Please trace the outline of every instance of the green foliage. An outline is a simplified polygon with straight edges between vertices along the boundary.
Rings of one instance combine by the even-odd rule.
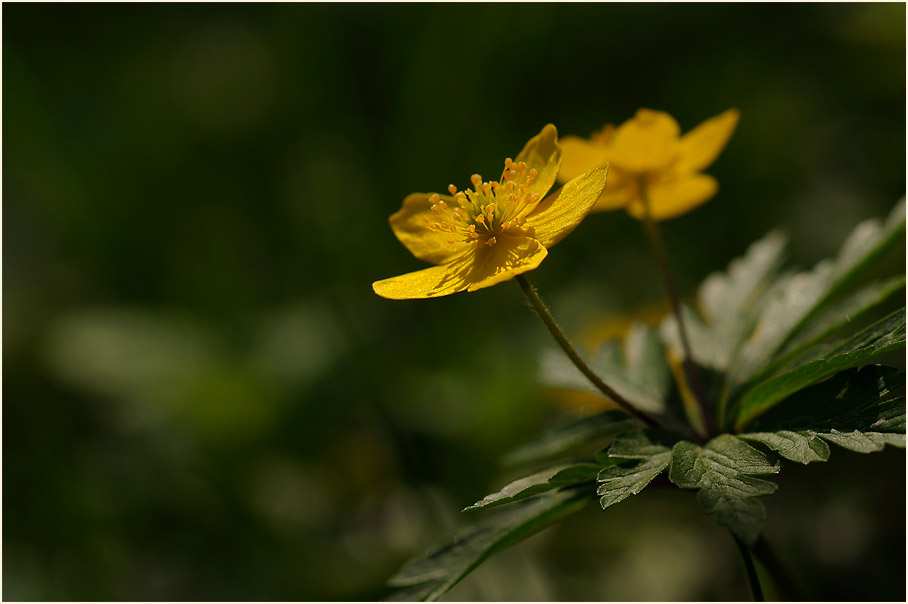
[[[757,314],[765,303],[765,294],[783,261],[787,238],[778,232],[773,232],[751,245],[744,257],[731,261],[727,271],[714,273],[708,276],[698,290],[698,301],[704,316],[702,320],[690,308],[685,308],[685,321],[690,333],[692,349],[698,364],[725,371],[740,344],[753,327]],[[667,317],[663,324],[663,336],[680,356],[681,348],[676,324],[673,317]]]
[[[829,307],[819,316],[806,326],[804,330],[791,339],[771,366],[778,367],[821,342],[827,337],[845,328],[869,311],[885,302],[895,293],[904,290],[906,277],[902,276],[887,280],[874,282],[865,286]]]
[[[607,454],[610,459],[631,460],[602,469],[598,476],[599,486],[597,493],[600,497],[600,504],[604,509],[640,492],[671,463],[671,448],[654,441],[649,434],[639,430],[620,435],[608,449]]]
[[[746,394],[741,400],[737,423],[739,429],[755,417],[794,392],[832,375],[841,370],[853,367],[877,355],[905,346],[905,308],[903,307],[844,342],[832,348],[831,352],[823,358],[801,364],[786,372],[760,384]]]
[[[683,310],[693,353],[703,375],[708,403],[726,433],[715,434],[706,442],[691,442],[689,427],[679,426],[682,410],[691,407],[690,396],[674,383],[667,357],[683,358],[677,325],[673,316],[665,317],[659,330],[635,323],[623,340],[604,341],[591,356],[590,365],[615,390],[659,419],[665,429],[642,429],[622,412],[614,411],[570,422],[509,455],[511,463],[532,463],[575,452],[583,445],[598,442],[608,445],[590,461],[562,463],[514,481],[465,509],[474,510],[508,504],[516,506],[514,516],[477,524],[457,540],[406,567],[396,584],[409,586],[406,597],[437,598],[503,543],[523,534],[517,527],[547,525],[594,480],[603,510],[640,492],[665,470],[674,486],[696,490],[698,504],[744,543],[755,544],[767,514],[761,498],[776,491],[776,484],[759,477],[780,472],[778,457],[805,464],[829,459],[830,443],[862,454],[882,450],[886,444],[905,447],[905,399],[895,392],[904,386],[904,372],[878,365],[858,367],[874,357],[905,346],[905,311],[904,307],[836,343],[826,339],[850,327],[904,289],[904,276],[852,287],[859,274],[904,234],[905,202],[900,202],[885,222],[870,220],[856,227],[836,257],[802,273],[780,271],[787,239],[775,231],[751,246],[743,257],[731,262],[727,271],[709,275],[698,291],[699,312],[685,306]],[[597,392],[561,353],[548,352],[543,357],[541,377],[548,386]],[[523,512],[534,518],[524,525]]]
[[[741,439],[759,442],[779,453],[782,457],[805,464],[815,461],[825,461],[829,458],[830,452],[828,445],[817,433],[811,430],[806,430],[797,432],[786,430],[781,430],[774,432],[740,434]]]
[[[621,395],[636,402],[641,409],[656,414],[664,413],[666,409],[665,401],[671,386],[671,371],[666,361],[662,343],[656,330],[641,323],[634,323],[622,343],[614,340],[604,342],[590,359],[589,364],[601,377]],[[599,393],[565,356],[558,351],[551,350],[544,354],[542,361],[541,378],[544,383],[552,387],[569,388]]]
[[[3,598],[12,601],[361,601],[381,597],[389,566],[443,534],[435,497],[440,490],[456,511],[512,479],[565,461],[588,459],[612,437],[600,435],[550,461],[529,461],[522,474],[495,475],[502,444],[530,442],[542,421],[526,343],[545,337],[507,284],[463,298],[400,305],[377,300],[367,283],[418,262],[390,238],[387,217],[410,190],[433,190],[476,169],[495,177],[504,153],[518,150],[528,132],[552,118],[562,134],[583,134],[623,117],[643,100],[674,111],[684,130],[732,103],[742,110],[741,128],[711,173],[721,184],[719,196],[690,215],[664,224],[682,292],[696,292],[692,278],[718,268],[782,219],[803,255],[826,247],[851,216],[887,212],[886,196],[905,182],[905,4],[893,3],[630,4],[618,3],[475,4],[229,4],[4,3],[4,278],[3,383],[4,477]],[[623,586],[654,585],[635,599],[736,599],[718,569],[695,541],[672,569],[648,568],[641,562],[664,545],[614,529],[616,512],[636,516],[662,501],[642,496],[600,515],[588,505],[589,540],[546,560],[522,594],[559,599],[612,599],[609,575],[624,576]],[[552,301],[585,314],[586,295],[606,291],[611,309],[656,296],[659,285],[635,221],[617,212],[593,216],[553,251],[536,274]],[[832,556],[834,573],[804,548],[783,553],[818,590],[810,599],[895,600],[904,596],[904,578],[883,577],[892,520],[879,511],[882,470],[853,455],[844,461],[876,472],[842,485],[839,495],[868,513],[859,557]],[[665,528],[669,544],[696,530],[661,517],[646,534]],[[597,569],[585,597],[576,591],[580,563]],[[148,325],[136,339],[124,313]],[[872,570],[872,580],[847,580]]]
[[[582,463],[582,464],[558,466],[511,482],[496,493],[488,495],[481,500],[468,507],[463,511],[481,509],[495,506],[514,501],[555,489],[595,480],[602,466],[595,463]]]
[[[783,277],[774,284],[767,301],[760,312],[750,337],[743,343],[729,370],[729,383],[734,389],[765,375],[774,368],[773,357],[780,348],[805,327],[828,304],[839,294],[867,267],[905,234],[905,202],[901,201],[890,214],[886,221],[868,220],[857,226],[843,245],[836,259],[821,261],[810,271]]]
[[[401,601],[421,600],[434,601],[438,599],[489,556],[528,537],[568,515],[579,511],[589,500],[571,492],[548,493],[534,499],[519,502],[462,530],[443,545],[428,551],[425,555],[406,564],[389,582],[392,586],[401,587],[390,599]]]
[[[637,422],[621,411],[609,411],[568,422],[546,432],[537,440],[529,443],[511,452],[505,459],[505,464],[512,465],[531,463],[565,454],[596,440],[603,440],[635,425]]]
[[[718,522],[726,526],[745,543],[751,544],[755,542],[766,515],[764,506],[756,497],[773,493],[777,488],[775,484],[753,476],[778,473],[779,465],[771,463],[766,456],[733,435],[725,434],[717,437],[702,447],[683,441],[676,444],[672,451],[670,480],[681,488],[698,489],[697,500],[707,513],[715,514]]]
[[[891,368],[879,366],[866,366],[860,370],[854,369],[841,372],[831,379],[804,390],[786,401],[785,409],[777,409],[763,416],[752,424],[761,431],[739,434],[742,439],[763,443],[785,458],[805,464],[814,461],[826,461],[830,453],[826,441],[856,452],[866,453],[880,451],[885,444],[905,447],[905,397],[890,397],[892,392],[904,386],[905,375]]]

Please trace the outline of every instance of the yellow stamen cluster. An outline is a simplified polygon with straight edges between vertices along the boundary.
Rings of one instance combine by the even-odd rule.
[[[481,241],[490,248],[498,242],[495,236],[509,229],[519,229],[524,225],[527,215],[539,201],[539,194],[527,192],[538,174],[537,169],[529,169],[525,162],[515,162],[507,157],[500,181],[483,182],[480,175],[475,174],[470,178],[473,188],[460,191],[452,184],[447,188],[457,207],[452,208],[436,193],[429,197],[433,217],[424,216],[428,230],[435,232],[453,234],[448,243]]]

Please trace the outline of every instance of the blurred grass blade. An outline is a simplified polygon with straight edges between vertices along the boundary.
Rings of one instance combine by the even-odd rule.
[[[556,492],[516,503],[457,533],[446,543],[409,562],[389,581],[390,585],[406,588],[391,595],[390,600],[413,600],[436,601],[489,557],[507,547],[513,545],[570,514],[579,511],[590,499],[571,492]]]

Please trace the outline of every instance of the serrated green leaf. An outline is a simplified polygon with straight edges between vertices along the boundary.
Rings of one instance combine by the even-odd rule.
[[[746,383],[765,368],[780,349],[810,323],[817,314],[851,283],[853,279],[905,234],[905,203],[902,199],[884,223],[876,219],[866,221],[858,225],[848,238],[835,259],[820,262],[810,271],[789,277],[781,281],[762,310],[753,333],[743,344],[730,366],[729,383],[733,389]]]
[[[436,601],[491,555],[524,539],[570,514],[579,511],[590,499],[568,492],[545,493],[535,498],[515,503],[460,531],[444,544],[409,562],[389,581],[390,585],[405,588],[388,598],[401,600],[415,598],[427,601]]]
[[[783,399],[795,392],[844,369],[858,365],[877,355],[903,347],[905,343],[905,309],[903,308],[863,330],[848,340],[832,348],[827,358],[811,361],[791,369],[780,375],[769,379],[757,385],[743,395],[738,406],[736,428],[739,429]]]
[[[899,411],[888,401],[893,398],[892,393],[905,385],[905,373],[893,368],[879,365],[867,365],[859,369],[853,368],[839,372],[831,378],[799,391],[751,422],[749,427],[758,432],[785,430],[797,431],[806,430],[822,431],[879,428],[880,422],[884,422],[885,428],[890,431],[904,431],[904,417],[898,419]]]
[[[879,452],[888,444],[899,447],[905,448],[906,444],[905,434],[864,432],[857,430],[848,433],[833,430],[829,433],[823,434],[823,438],[834,444],[855,452],[864,453]]]
[[[859,224],[846,240],[836,260],[834,284],[826,294],[825,302],[834,297],[847,287],[864,270],[889,249],[892,244],[904,237],[906,228],[906,200],[902,198],[882,223],[876,219],[867,220]]]
[[[832,430],[845,430],[849,429],[870,432],[904,434],[906,430],[905,405],[905,396],[899,396],[891,399],[868,405],[847,419],[843,418],[832,418],[840,425]]]
[[[787,361],[800,355],[830,335],[849,325],[868,311],[883,303],[892,295],[905,289],[905,276],[868,284],[830,307],[809,323],[806,328],[788,343],[769,367],[763,373],[767,374],[776,368],[784,365]]]
[[[695,311],[683,303],[681,307],[688,338],[694,359],[698,365],[719,370],[723,370],[727,366],[729,354],[724,347],[723,339],[714,332],[712,326],[706,323]],[[676,320],[674,315],[668,315],[663,320],[660,326],[661,335],[666,344],[677,358],[684,359],[684,353]]]
[[[616,340],[605,341],[588,361],[591,368],[616,391],[644,411],[657,414],[665,412],[665,399],[671,385],[671,373],[665,359],[661,340],[656,330],[641,323],[634,323],[621,344]],[[576,368],[561,351],[549,350],[544,353],[541,359],[541,381],[548,386],[601,394]]]
[[[600,506],[604,509],[640,492],[671,463],[671,449],[658,441],[654,432],[637,430],[620,435],[607,450],[609,458],[632,461],[604,468],[599,473],[597,480],[601,483],[596,493],[600,496]]]
[[[467,511],[481,509],[501,505],[559,488],[594,481],[602,468],[602,464],[592,463],[583,463],[571,465],[563,465],[538,472],[532,475],[521,478],[510,483],[497,492],[486,496],[481,500],[463,510]]]
[[[800,392],[753,423],[760,431],[739,434],[739,438],[763,443],[786,458],[803,463],[827,460],[830,451],[824,440],[856,452],[867,453],[881,450],[887,444],[905,447],[905,397],[887,398],[892,391],[903,386],[905,381],[904,374],[894,369],[880,366],[866,366],[860,370],[852,369],[841,372],[832,378]]]
[[[773,493],[778,487],[773,483],[753,476],[778,473],[779,466],[770,462],[764,454],[732,435],[725,434],[717,437],[702,447],[686,441],[679,442],[673,447],[669,477],[672,482],[681,488],[698,489],[697,500],[706,512],[715,515],[717,522],[727,527],[744,542],[751,544],[756,541],[765,518],[765,507],[756,497]]]
[[[787,237],[778,231],[774,231],[750,245],[744,256],[731,261],[725,271],[711,274],[703,282],[698,291],[699,302],[706,319],[712,325],[732,328],[749,309],[754,306],[760,295],[782,263],[787,242]]]
[[[647,459],[668,450],[679,439],[673,433],[658,429],[647,429],[645,430],[633,430],[622,433],[613,441],[607,449],[608,458],[625,460],[636,459]]]
[[[631,495],[636,495],[642,490],[671,463],[671,453],[669,449],[662,453],[640,462],[632,462],[605,468],[599,475],[600,485],[596,493],[600,496],[600,505],[604,509],[622,501]]]
[[[775,432],[746,433],[737,435],[742,439],[762,443],[778,453],[787,459],[805,464],[817,461],[825,461],[829,458],[830,452],[828,445],[817,433],[809,430],[795,432],[786,430]]]
[[[711,274],[702,283],[698,292],[699,307],[703,314],[702,318],[685,304],[681,307],[695,361],[700,365],[724,372],[744,338],[751,332],[756,316],[764,301],[764,294],[771,285],[784,257],[787,238],[775,230],[751,245],[743,257],[733,259],[725,271]],[[669,315],[663,321],[661,327],[663,338],[679,359],[684,357],[674,315]]]
[[[701,507],[709,514],[714,514],[718,524],[726,526],[738,537],[748,545],[753,545],[759,536],[766,518],[766,512],[764,504],[758,499],[749,496],[741,497],[727,489],[701,489],[697,494],[697,500]],[[741,482],[749,487],[758,484],[773,484],[757,479],[749,479],[744,478]]]
[[[905,448],[905,407],[904,396],[889,401],[885,401],[853,417],[851,421],[842,422],[841,428],[827,428],[819,432],[809,430],[794,432],[783,430],[773,433],[747,433],[738,435],[743,439],[762,442],[786,458],[806,464],[812,461],[825,461],[829,455],[828,447],[823,444],[821,439],[858,453],[868,453],[881,451],[886,444]],[[807,445],[819,452],[825,447],[825,456],[813,457]],[[795,434],[810,438],[808,443],[788,436]],[[862,424],[862,428],[846,427],[847,424]]]
[[[775,230],[751,245],[743,257],[733,260],[725,271],[711,274],[702,283],[698,292],[698,301],[709,333],[698,333],[705,330],[693,328],[691,337],[693,341],[703,340],[703,344],[694,346],[698,362],[716,369],[725,370],[738,347],[753,325],[755,311],[760,308],[761,299],[783,261],[787,238]]]
[[[621,411],[609,411],[570,422],[547,431],[536,441],[527,444],[508,454],[503,462],[508,465],[515,465],[533,462],[554,457],[569,452],[590,442],[612,436],[635,426],[638,422]]]
[[[719,400],[720,415],[724,416],[725,394],[725,376],[731,361],[737,354],[744,340],[752,330],[757,318],[771,296],[766,293],[779,286],[774,280],[784,257],[787,238],[779,232],[772,232],[750,246],[744,256],[733,260],[725,271],[711,274],[701,285],[698,292],[698,305],[703,317],[686,305],[681,308],[694,361],[701,369],[700,374],[710,374],[715,384],[704,384],[707,398]],[[660,326],[663,339],[675,357],[681,359],[685,356],[675,317],[671,315],[665,318]],[[698,405],[688,397],[682,397],[684,411],[692,425],[697,426],[702,422]]]
[[[881,451],[886,444],[896,446],[901,448],[905,448],[905,434],[877,433],[869,433],[861,432],[856,430],[849,433],[840,432],[833,430],[831,433],[822,435],[824,438],[835,444],[858,453],[868,453]]]
[[[624,365],[626,370],[627,378],[633,383],[644,389],[663,406],[671,381],[670,370],[665,361],[665,354],[663,345],[657,329],[639,322],[631,326],[624,340]]]

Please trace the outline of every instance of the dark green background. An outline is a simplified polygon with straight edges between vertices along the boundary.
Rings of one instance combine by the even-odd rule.
[[[176,5],[3,5],[3,599],[184,600],[374,599],[386,595],[382,582],[405,560],[457,525],[460,510],[512,476],[497,463],[502,453],[535,434],[559,414],[531,376],[547,336],[512,284],[431,301],[391,302],[372,294],[372,281],[422,267],[394,238],[386,222],[407,193],[467,185],[470,173],[492,174],[548,121],[565,134],[587,135],[607,121],[621,122],[641,106],[670,111],[685,130],[731,106],[741,109],[741,125],[711,172],[722,186],[712,202],[663,226],[678,281],[686,293],[777,224],[792,234],[791,262],[805,267],[833,253],[856,221],[888,212],[905,189],[905,5],[516,4],[496,5]],[[456,599],[734,599],[748,596],[733,542],[683,492],[654,490],[603,513],[590,509],[491,562],[451,593]],[[768,500],[767,536],[812,599],[899,600],[905,596],[904,451],[863,456],[836,449],[829,464],[785,465],[778,494]],[[580,335],[585,324],[661,300],[658,276],[638,225],[622,212],[591,216],[531,275],[570,334]],[[886,258],[888,273],[904,271],[902,247]]]

